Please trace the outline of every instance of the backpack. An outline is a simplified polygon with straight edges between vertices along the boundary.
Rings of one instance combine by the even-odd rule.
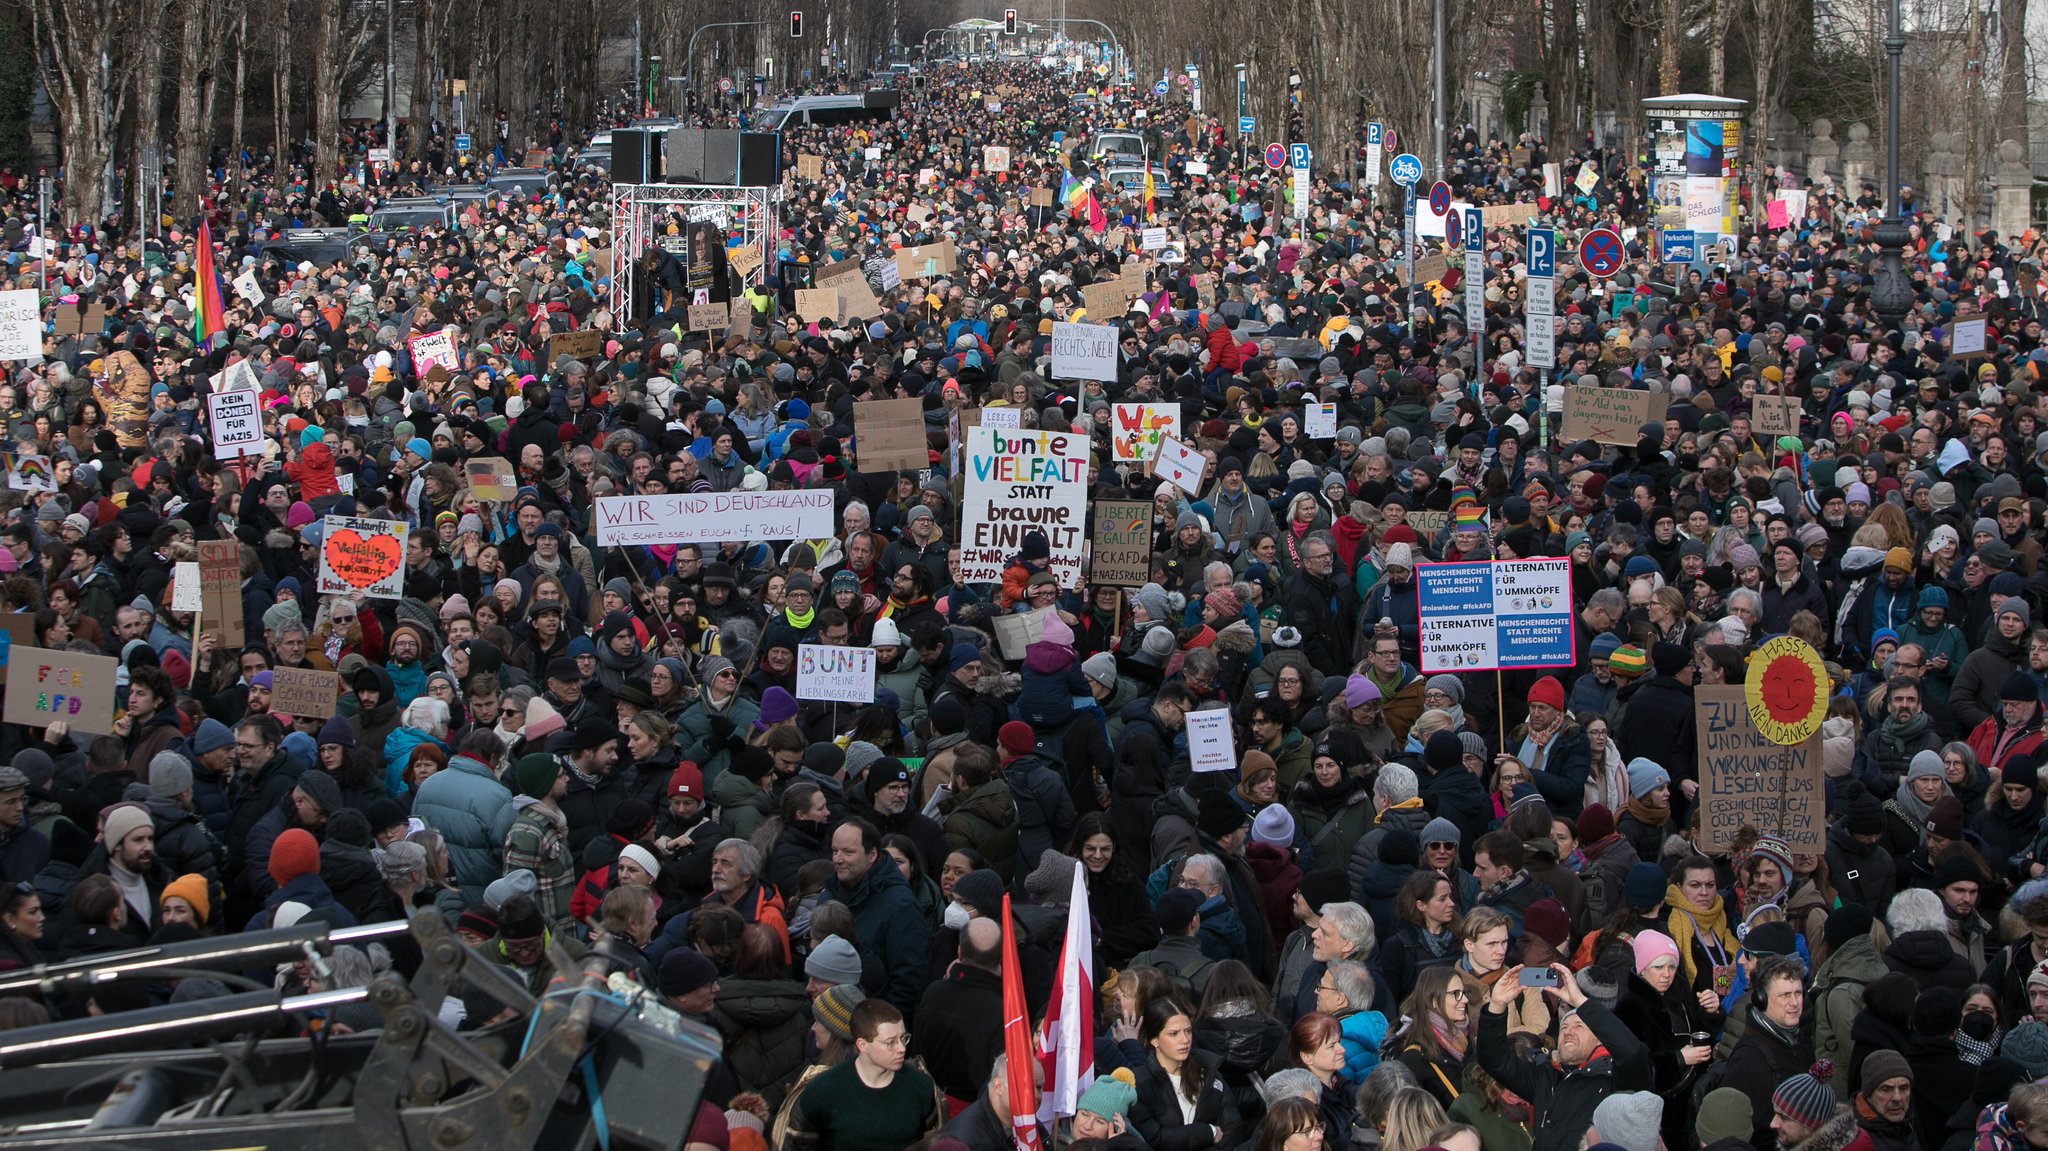
[[[1153,968],[1163,974],[1178,989],[1189,1003],[1198,1003],[1201,999],[1200,993],[1194,986],[1192,980],[1210,967],[1214,962],[1205,956],[1190,965],[1184,973],[1177,964],[1170,962],[1154,964]]]
[[[1610,900],[1607,886],[1608,876],[1605,870],[1594,863],[1583,868],[1578,876],[1583,893],[1585,922],[1589,924],[1604,924],[1610,913]]]

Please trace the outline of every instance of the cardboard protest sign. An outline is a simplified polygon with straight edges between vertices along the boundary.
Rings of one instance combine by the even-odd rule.
[[[1987,355],[1988,322],[1983,314],[1957,315],[1951,322],[1951,355],[1957,358],[1980,357]],[[12,358],[0,354],[0,359]]]
[[[1055,193],[1054,189],[1042,187],[1032,189],[1030,196],[1030,206],[1040,208],[1049,208],[1054,205]]]
[[[1113,383],[1117,378],[1118,356],[1118,331],[1113,325],[1055,322],[1053,326],[1051,368],[1055,380],[1091,380]]]
[[[335,715],[340,688],[338,672],[323,670],[280,667],[272,670],[273,681],[271,711],[296,718],[326,718]]]
[[[252,389],[209,393],[206,402],[215,458],[224,461],[263,453],[267,442],[264,435],[259,393]]]
[[[238,649],[246,644],[244,607],[240,592],[241,581],[239,543],[230,540],[198,541],[199,582],[201,593],[201,623],[203,630],[220,635],[221,648]]]
[[[17,648],[33,648],[37,642],[34,628],[36,616],[32,613],[0,613],[0,685],[7,681],[11,654]]]
[[[1797,397],[1760,394],[1752,397],[1750,418],[1753,432],[1761,436],[1772,437],[1799,434],[1799,424],[1802,407]]]
[[[1751,719],[1743,685],[1701,685],[1694,687],[1699,791],[1700,846],[1708,852],[1726,851],[1743,825],[1782,838],[1795,853],[1818,854],[1825,850],[1826,815],[1822,765],[1822,737],[1817,733],[1805,743],[1784,748],[1767,740]]]
[[[515,470],[510,461],[502,457],[476,457],[465,462],[465,472],[472,495],[481,500],[492,501],[508,501],[516,497],[518,485]]]
[[[1226,707],[1188,712],[1186,718],[1191,771],[1199,773],[1232,770],[1237,766],[1230,712]]]
[[[67,724],[71,733],[88,735],[109,734],[113,731],[118,660],[104,656],[54,651],[26,645],[10,645],[7,681],[0,721],[42,729],[59,720]]]
[[[795,296],[795,312],[805,320],[814,322],[836,318],[839,310],[839,297],[837,291],[831,288],[796,289]]]
[[[885,309],[863,276],[839,278],[831,286],[838,294],[838,317],[846,321],[871,319],[880,316]],[[887,268],[893,273],[893,264]]]
[[[1537,215],[1537,206],[1532,203],[1509,204],[1482,206],[1481,211],[1482,226],[1489,228],[1517,225],[1526,225]]]
[[[564,356],[577,360],[591,359],[602,355],[605,342],[605,332],[595,329],[584,329],[576,331],[555,334],[550,339],[547,352],[547,364],[552,365]]]
[[[1130,296],[1121,280],[1108,280],[1090,284],[1082,287],[1083,307],[1092,320],[1112,322],[1123,314]]]
[[[743,278],[749,276],[763,262],[759,248],[751,243],[727,248],[727,263],[732,272]]]
[[[1112,404],[1111,442],[1114,462],[1150,462],[1158,455],[1162,438],[1169,435],[1179,435],[1181,425],[1181,405],[1177,402],[1139,402]]]
[[[346,595],[358,592],[373,598],[402,599],[407,541],[405,524],[394,521],[331,515],[325,517],[318,576],[318,593]]]
[[[728,326],[731,318],[729,302],[712,302],[700,304],[690,304],[687,309],[687,324],[690,331],[714,331]]]
[[[1077,589],[1082,585],[1090,444],[1084,436],[1041,431],[1015,431],[987,426],[990,409],[983,409],[983,424],[968,433],[961,537],[963,579],[969,582],[997,582],[1030,531],[1043,532],[1051,548],[1051,566],[1064,588]]]
[[[431,368],[439,367],[451,374],[461,369],[460,356],[456,349],[453,334],[444,328],[439,331],[415,334],[408,341],[408,346],[414,365],[415,372],[424,377]]]
[[[854,405],[855,451],[858,467],[864,474],[931,467],[922,402],[916,399],[863,401]]]
[[[66,305],[59,306],[55,313],[55,334],[62,336],[98,335],[104,326],[106,315],[105,304],[96,301],[82,306]]]
[[[1094,503],[1095,520],[1090,549],[1089,583],[1105,586],[1139,587],[1149,581],[1154,508],[1151,501],[1126,501],[1100,500]]]
[[[1645,391],[1572,385],[1567,387],[1562,435],[1565,442],[1589,439],[1599,443],[1634,447],[1639,437],[1639,428],[1643,423],[1662,419],[1666,398],[1660,394]]]
[[[978,426],[983,426],[1014,431],[1021,431],[1021,409],[1006,404],[979,409]]]
[[[862,262],[857,256],[847,258],[814,268],[812,275],[813,285],[822,285],[844,276],[861,274],[862,270]]]
[[[901,249],[895,253],[895,266],[904,280],[938,277],[952,273],[956,266],[956,254],[954,245],[950,240],[937,243]]]
[[[873,648],[801,644],[798,648],[796,698],[800,699],[863,704],[874,702],[876,680],[876,653]]]
[[[1161,436],[1154,467],[1154,474],[1162,480],[1172,483],[1192,497],[1199,498],[1199,489],[1208,464],[1207,458],[1198,450],[1171,436]]]
[[[800,154],[797,159],[796,173],[799,179],[813,181],[821,179],[823,175],[823,157],[812,154]]]

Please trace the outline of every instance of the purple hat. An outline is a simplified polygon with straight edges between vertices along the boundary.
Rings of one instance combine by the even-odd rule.
[[[250,680],[250,686],[271,690],[273,683],[273,673],[267,669],[252,676]]]
[[[755,730],[761,731],[774,724],[789,720],[797,714],[797,704],[793,696],[785,689],[779,686],[771,686],[764,692],[760,707],[760,713],[755,725]]]

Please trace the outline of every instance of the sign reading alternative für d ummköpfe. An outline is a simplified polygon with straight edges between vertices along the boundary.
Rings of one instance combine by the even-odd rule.
[[[1417,567],[1421,670],[1426,674],[1543,667],[1570,667],[1575,661],[1575,621],[1568,558],[1423,564]]]

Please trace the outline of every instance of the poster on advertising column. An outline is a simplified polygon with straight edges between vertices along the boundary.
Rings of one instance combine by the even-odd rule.
[[[982,425],[969,430],[961,531],[962,577],[966,582],[997,582],[1032,530],[1043,531],[1050,547],[1051,567],[1063,588],[1079,589],[1084,577],[1089,446],[1086,436],[1040,431],[1015,431]]]
[[[1519,561],[1478,561],[1418,565],[1417,571],[1421,670],[1426,674],[1546,667],[1570,667],[1575,661],[1575,621],[1568,558]]]

